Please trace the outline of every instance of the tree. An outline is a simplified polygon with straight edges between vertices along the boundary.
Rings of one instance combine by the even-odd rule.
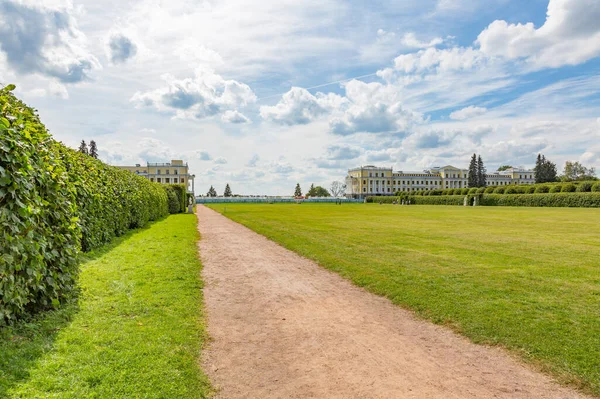
[[[88,154],[88,150],[86,142],[83,140],[82,140],[78,149],[79,152],[84,154]]]
[[[97,148],[96,144],[94,140],[91,140],[89,146],[89,155],[94,158],[97,159],[98,157]]]
[[[477,183],[478,183],[477,187],[485,187],[487,184],[486,173],[487,171],[482,160],[481,156],[479,154],[477,161]]]
[[[479,187],[479,183],[477,171],[477,157],[475,153],[474,153],[472,157],[469,165],[468,174],[468,186],[471,187]]]
[[[499,172],[507,170],[513,168],[513,166],[509,165],[504,165],[500,166],[497,170]]]
[[[331,195],[334,197],[338,197],[344,194],[346,187],[347,186],[339,181],[333,181],[330,188]]]
[[[228,183],[227,182],[224,192],[224,197],[230,197],[232,196],[232,192]]]
[[[207,191],[207,196],[210,197],[216,197],[217,195],[216,191],[212,185],[211,186],[208,192]]]
[[[313,183],[310,190],[306,194],[307,196],[312,197],[329,197],[331,196],[329,192],[324,188],[320,186],[316,186],[316,188]]]
[[[595,168],[592,167],[588,168],[577,162],[566,161],[563,172],[563,176],[561,176],[561,180],[566,181],[589,180],[596,180],[595,172]]]
[[[535,182],[538,183],[553,182],[557,180],[557,174],[556,165],[550,161],[546,159],[544,155],[538,154],[536,161],[536,165],[534,169]]]
[[[299,183],[298,182],[295,188],[294,196],[297,197],[303,196],[302,195],[302,193],[301,188]]]

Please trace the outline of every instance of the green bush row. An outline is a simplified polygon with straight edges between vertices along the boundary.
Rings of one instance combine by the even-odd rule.
[[[188,194],[186,189],[184,185],[180,184],[172,184],[170,185],[165,185],[163,186],[167,194],[168,200],[169,213],[171,214],[185,212],[187,208]]]
[[[366,203],[375,203],[390,204],[395,202],[400,203],[403,201],[411,203],[409,204],[426,205],[464,205],[464,195],[452,195],[432,196],[410,195],[412,196],[405,195],[407,196],[371,196],[366,198]]]
[[[536,194],[510,195],[487,194],[482,197],[480,204],[484,206],[511,206],[534,207],[600,207],[600,192],[583,193],[558,193]]]
[[[169,214],[169,192],[173,193],[176,202],[171,211],[183,212],[187,195],[183,186],[164,187],[128,171],[106,165],[100,161],[71,149],[53,140],[35,112],[15,97],[12,92],[13,85],[0,90],[0,235],[2,242],[0,246],[0,324],[14,319],[20,315],[58,306],[74,288],[78,269],[78,254],[80,250],[89,251],[125,233],[128,229],[140,227]]]
[[[412,195],[421,196],[461,195],[489,194],[534,194],[576,192],[600,192],[600,182],[596,181],[580,181],[582,182],[552,183],[529,185],[495,186],[490,186],[479,188],[438,189],[410,192],[396,192],[396,196]]]

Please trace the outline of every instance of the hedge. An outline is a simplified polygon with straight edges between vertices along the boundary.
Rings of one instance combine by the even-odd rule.
[[[593,184],[592,188],[592,192],[600,192],[600,182],[596,182],[598,183]]]
[[[422,205],[464,205],[464,195],[452,195],[430,196],[410,195],[412,196],[371,196],[366,198],[366,203],[375,203],[390,204],[394,202],[400,203],[408,200],[411,204]]]
[[[80,231],[75,203],[75,189],[69,182],[68,173],[60,159],[54,155],[57,145],[40,122],[35,112],[13,96],[11,91],[15,86],[9,86],[0,90],[0,223],[2,244],[0,248],[0,324],[5,320],[13,319],[21,313],[57,305],[74,286],[77,273],[77,256],[80,245]]]
[[[13,95],[13,85],[0,90],[0,223],[2,244],[0,248],[0,324],[13,320],[21,315],[58,306],[73,291],[78,271],[78,253],[97,247],[132,228],[141,227],[168,214],[167,194],[164,188],[130,172],[106,165],[100,161],[68,148],[52,139],[36,113]]]
[[[546,194],[533,194],[513,195],[485,194],[481,200],[480,204],[484,206],[511,206],[534,207],[600,207],[600,193],[548,193]]]

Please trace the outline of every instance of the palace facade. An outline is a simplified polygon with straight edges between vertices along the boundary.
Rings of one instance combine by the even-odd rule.
[[[349,169],[346,179],[346,196],[352,198],[362,198],[374,195],[392,195],[396,192],[411,192],[435,189],[468,188],[468,169],[461,169],[450,165],[442,167],[436,167],[420,172],[398,171],[394,172],[391,167],[378,167],[370,165]],[[518,168],[511,168],[504,171],[486,174],[487,186],[498,186],[522,184],[535,184],[534,171]]]
[[[134,166],[116,166],[119,168],[130,171],[151,181],[163,184],[183,184],[186,188],[188,192],[194,192],[194,177],[196,176],[190,174],[188,164],[183,162],[182,160],[171,160],[171,162],[165,163],[147,163],[145,167],[138,163]]]

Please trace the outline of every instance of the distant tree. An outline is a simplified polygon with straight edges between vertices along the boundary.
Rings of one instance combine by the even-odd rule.
[[[544,155],[538,154],[536,161],[536,165],[534,169],[535,182],[538,183],[555,182],[557,179],[557,174],[556,165],[550,161],[546,159]]]
[[[299,197],[303,195],[302,194],[301,188],[299,183],[297,183],[295,189],[294,195],[295,197]]]
[[[316,188],[313,183],[310,190],[306,194],[307,196],[314,197],[330,197],[331,195],[326,189],[320,186],[316,186]]]
[[[227,182],[224,192],[224,197],[230,197],[232,196],[232,192],[228,183]]]
[[[499,172],[507,170],[513,168],[513,166],[509,165],[504,165],[500,166],[497,170]]]
[[[474,153],[471,158],[468,171],[468,186],[471,187],[479,187],[479,182],[477,170],[477,157],[475,153]]]
[[[91,140],[89,146],[89,155],[94,158],[97,159],[98,157],[97,147],[95,141],[93,140]]]
[[[578,162],[567,161],[564,166],[563,175],[561,176],[561,180],[566,181],[589,180],[596,180],[596,175],[594,167],[587,168]]]
[[[208,192],[207,191],[207,196],[210,197],[216,197],[217,195],[216,191],[212,185],[211,186]]]
[[[343,195],[346,189],[346,185],[342,183],[339,181],[333,181],[330,188],[330,192],[333,197],[338,197]]]
[[[83,140],[82,140],[78,149],[79,152],[84,154],[88,154],[88,148],[86,142]]]
[[[487,171],[482,160],[481,156],[479,154],[477,161],[477,187],[485,187],[487,184],[486,173]]]

